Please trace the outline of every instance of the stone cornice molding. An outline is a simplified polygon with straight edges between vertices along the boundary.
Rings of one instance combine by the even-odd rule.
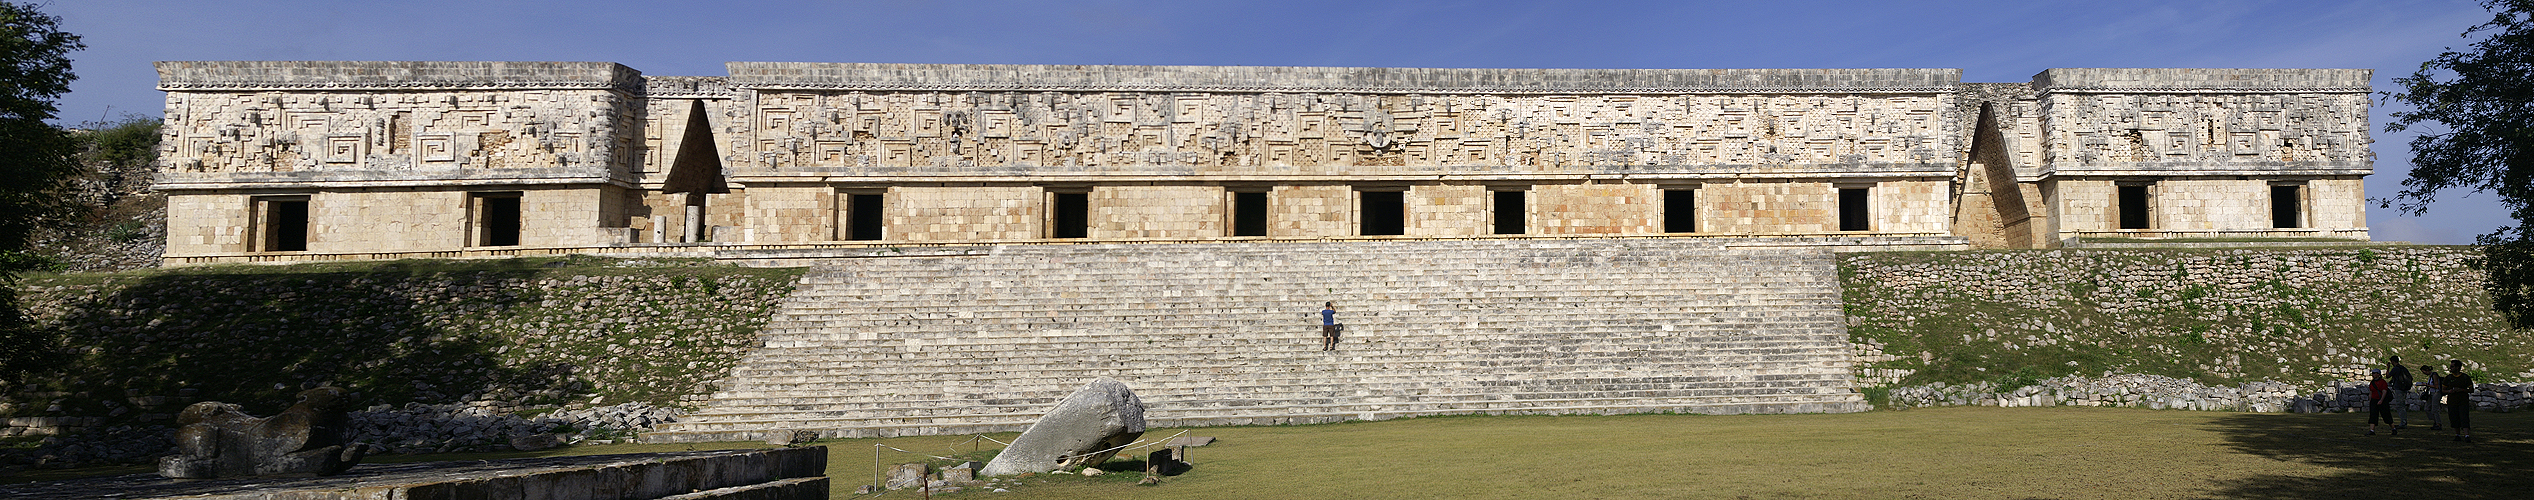
[[[162,61],[154,64],[160,76],[159,90],[170,91],[359,90],[413,91],[418,90],[605,90],[642,91],[644,81],[639,71],[611,62],[488,62],[466,61]]]
[[[1877,94],[1950,93],[1960,87],[1959,69],[1524,69],[1187,66],[1111,66],[728,62],[731,89],[777,90],[1101,92],[1358,93],[1415,94],[1589,94],[1628,93],[1661,94],[1873,93]]]
[[[2256,94],[2339,93],[2371,93],[2371,69],[2275,69],[2253,68],[2053,68],[2035,75],[2032,85],[2040,93],[2229,93]]]

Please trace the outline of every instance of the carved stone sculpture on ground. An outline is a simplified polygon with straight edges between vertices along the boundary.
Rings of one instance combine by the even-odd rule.
[[[1132,443],[1146,430],[1143,404],[1123,383],[1107,378],[1100,378],[1082,387],[1062,400],[1042,418],[1032,425],[980,471],[983,475],[996,476],[1035,472],[1048,472],[1062,468],[1096,465],[1115,455],[1117,447]]]
[[[297,404],[270,418],[256,418],[243,413],[237,405],[206,401],[189,406],[178,415],[177,454],[159,460],[159,473],[165,477],[183,479],[305,474],[330,475],[341,473],[359,462],[365,454],[365,446],[343,444],[346,396],[342,388],[322,387],[301,392]]]

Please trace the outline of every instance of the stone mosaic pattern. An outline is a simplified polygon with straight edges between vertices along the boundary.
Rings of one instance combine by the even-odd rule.
[[[2243,170],[2321,169],[2366,171],[2373,158],[2368,146],[2368,70],[2306,70],[2052,69],[2036,77],[2035,87],[2041,92],[2039,113],[2045,121],[2047,166],[2064,175],[2078,171]]]
[[[1781,169],[1796,165],[1942,164],[1955,148],[1948,130],[1950,94],[1854,95],[1528,95],[1204,94],[1129,92],[984,93],[980,92],[759,91],[745,137],[759,154],[747,159],[754,167],[772,169],[850,169],[856,173],[956,172],[995,167],[1033,167],[1036,172],[1106,172],[1152,170],[1170,173],[1354,173],[1439,170],[1432,167],[1471,172],[1604,171],[1630,165],[1669,167],[1738,165],[1746,169]]]

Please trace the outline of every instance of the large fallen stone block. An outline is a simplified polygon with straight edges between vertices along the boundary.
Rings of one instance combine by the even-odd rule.
[[[980,471],[984,475],[993,476],[1052,471],[1062,468],[1098,465],[1116,454],[1115,448],[1132,443],[1146,430],[1143,405],[1134,393],[1122,383],[1112,379],[1100,378],[1085,385],[1062,400],[1044,416],[1034,423]]]
[[[298,474],[331,475],[340,473],[357,464],[365,454],[365,446],[343,444],[346,396],[340,388],[322,387],[301,392],[297,404],[269,418],[256,418],[243,413],[237,405],[215,402],[202,402],[189,406],[178,415],[177,454],[159,460],[159,474],[169,478],[190,479]]]

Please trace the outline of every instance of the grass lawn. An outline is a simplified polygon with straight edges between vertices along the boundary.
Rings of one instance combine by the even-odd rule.
[[[1214,446],[1190,449],[1194,470],[1153,487],[1133,485],[1139,474],[1033,477],[1000,494],[976,489],[940,496],[954,498],[1100,498],[1104,499],[1539,498],[2522,498],[2533,484],[2534,449],[2520,430],[2534,422],[2524,414],[2476,413],[2480,443],[2461,444],[2421,427],[2402,436],[2363,436],[2364,414],[2289,415],[2092,408],[2000,408],[1968,407],[1826,415],[1499,417],[1450,417],[1283,427],[1199,428],[1189,434],[1221,438]],[[828,441],[833,498],[853,498],[853,487],[871,482],[874,443],[943,456],[965,435]],[[749,442],[699,445],[621,445],[572,448],[568,454],[620,453],[759,446]],[[469,459],[536,455],[516,453],[391,457],[397,461]],[[921,461],[924,457],[887,451],[883,463]],[[880,498],[917,498],[913,490],[878,494]],[[1110,469],[1140,469],[1139,463],[1112,463]],[[1147,436],[1166,436],[1178,431],[1158,429]]]

